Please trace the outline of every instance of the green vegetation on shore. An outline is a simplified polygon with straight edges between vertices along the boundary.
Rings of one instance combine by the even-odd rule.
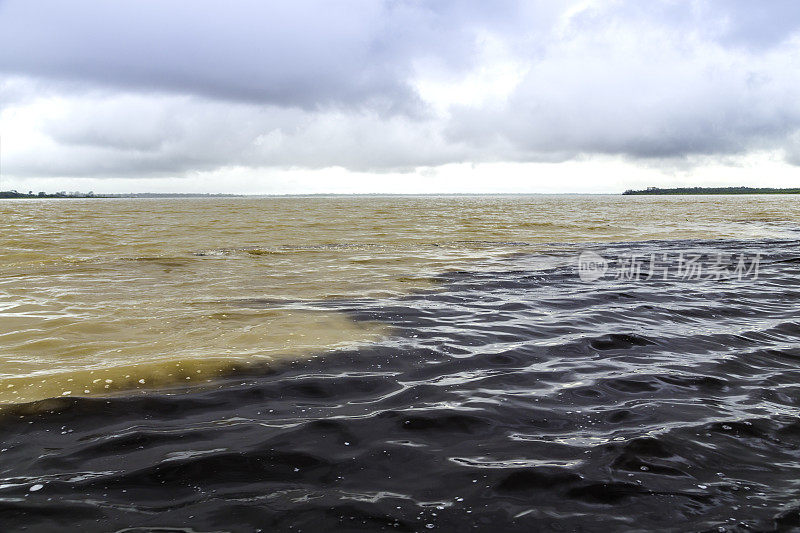
[[[34,193],[30,191],[24,194],[14,190],[12,191],[0,191],[0,199],[7,198],[17,199],[38,198],[184,198],[207,197],[234,197],[239,195],[228,194],[170,193],[133,193],[111,194],[96,194],[93,192],[84,193],[80,192],[66,192],[48,193],[42,192]]]
[[[741,187],[698,187],[668,188],[648,187],[647,189],[641,190],[626,190],[622,195],[721,195],[744,194],[800,194],[800,188],[763,188]]]
[[[0,198],[79,198],[95,197],[94,192],[84,193],[72,193],[60,192],[52,194],[42,192],[34,193],[30,191],[27,193],[21,193],[15,190],[10,191],[0,191]]]

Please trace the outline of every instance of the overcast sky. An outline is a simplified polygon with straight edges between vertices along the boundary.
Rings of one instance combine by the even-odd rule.
[[[797,0],[575,1],[368,0],[216,1],[0,0],[0,134],[2,138],[2,189],[271,193],[322,192],[618,192],[628,187],[694,185],[800,186],[800,4]]]

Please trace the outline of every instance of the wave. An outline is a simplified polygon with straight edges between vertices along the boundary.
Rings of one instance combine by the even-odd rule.
[[[689,246],[731,252],[760,249],[764,255],[758,279],[580,279],[575,263],[540,270],[535,255],[507,257],[501,268],[441,273],[439,289],[386,298],[320,299],[315,305],[347,315],[352,321],[385,323],[394,334],[364,347],[290,361],[274,369],[241,368],[200,389],[189,386],[99,398],[63,397],[10,407],[1,416],[0,518],[6,529],[48,530],[66,522],[91,530],[178,531],[190,525],[193,531],[314,530],[611,530],[787,530],[798,527],[797,481],[800,477],[800,325],[795,317],[799,293],[796,243],[783,241],[665,241],[596,246],[595,252],[606,255],[678,253]],[[256,298],[238,304],[256,308],[273,304]]]

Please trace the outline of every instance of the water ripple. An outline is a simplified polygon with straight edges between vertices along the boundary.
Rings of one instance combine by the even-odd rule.
[[[797,495],[800,488],[800,324],[796,318],[799,293],[795,243],[787,241],[696,241],[692,246],[736,250],[757,246],[765,250],[761,278],[745,282],[696,280],[581,281],[573,264],[530,270],[533,255],[514,255],[488,269],[442,273],[442,289],[383,298],[337,298],[314,301],[315,307],[391,327],[392,335],[369,346],[300,359],[270,369],[242,368],[199,388],[189,386],[102,398],[60,398],[15,407],[5,412],[2,425],[0,517],[7,528],[26,526],[45,530],[65,521],[100,529],[195,527],[197,531],[306,530],[470,530],[789,530],[800,527]],[[599,252],[672,252],[688,246],[683,240],[597,246]],[[238,303],[253,311],[273,303],[254,299]]]

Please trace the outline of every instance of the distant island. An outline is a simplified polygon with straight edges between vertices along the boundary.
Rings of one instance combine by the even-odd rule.
[[[91,191],[87,193],[77,192],[67,192],[63,191],[54,193],[48,193],[42,192],[34,193],[30,191],[27,193],[21,193],[15,190],[10,191],[0,191],[0,199],[7,198],[19,199],[56,198],[157,198],[187,198],[210,197],[238,197],[242,195],[214,193],[129,193],[104,194],[96,194]]]
[[[668,188],[648,187],[647,189],[641,190],[626,190],[622,195],[723,195],[746,194],[800,194],[800,188],[763,188],[741,187],[698,187]]]

